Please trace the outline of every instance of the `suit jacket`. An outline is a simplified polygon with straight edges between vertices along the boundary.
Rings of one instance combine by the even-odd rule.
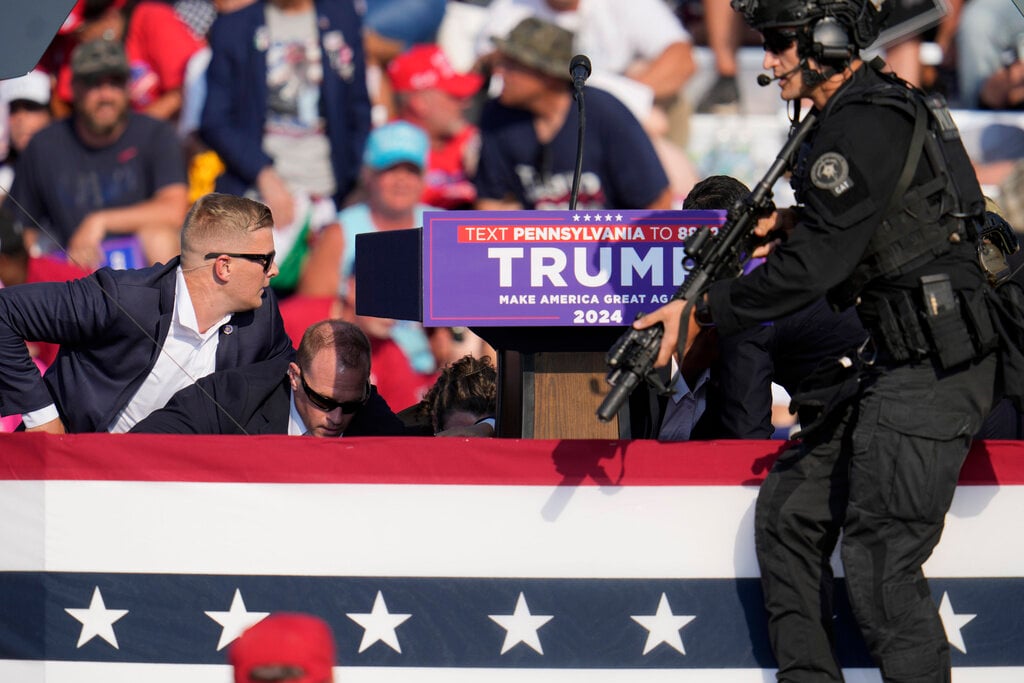
[[[288,359],[273,359],[246,367],[214,373],[177,392],[163,409],[155,411],[136,425],[131,431],[146,433],[202,434],[287,434],[291,400],[291,388],[286,374]],[[371,396],[366,405],[356,413],[345,432],[345,436],[397,436],[406,434],[405,425],[390,409],[375,387],[371,387]]]
[[[116,416],[131,399],[153,367],[168,332],[173,315],[176,272],[180,260],[176,257],[167,264],[136,270],[102,269],[85,278],[61,283],[28,284],[0,290],[0,414],[16,414],[34,411],[54,402],[70,432],[105,431]],[[237,313],[220,329],[216,359],[216,369],[235,368],[271,358],[292,357],[293,348],[285,331],[274,294],[267,287],[262,305],[253,311]],[[26,349],[25,340],[57,343],[62,348],[42,380]]]
[[[207,73],[207,95],[200,123],[200,135],[223,159],[227,169],[217,180],[217,191],[243,195],[254,183],[259,171],[274,162],[262,149],[268,94],[267,82],[265,0],[218,17],[210,29],[208,40],[212,53]],[[320,106],[331,148],[331,160],[337,185],[336,199],[339,203],[355,184],[361,164],[363,151],[370,128],[370,103],[366,87],[365,64],[360,21],[351,0],[316,0],[323,75],[320,91]]]
[[[801,309],[769,324],[754,326],[732,335],[722,336],[719,341],[720,356],[712,366],[705,411],[698,419],[691,433],[691,440],[724,439],[770,439],[774,431],[771,419],[772,400],[771,383],[775,382],[793,394],[803,380],[825,360],[838,358],[856,348],[868,336],[853,308],[836,313],[822,297]],[[665,413],[666,399],[649,391],[640,393],[638,405],[631,401],[631,408],[638,416],[633,435],[656,439]],[[666,372],[661,379],[668,381]]]

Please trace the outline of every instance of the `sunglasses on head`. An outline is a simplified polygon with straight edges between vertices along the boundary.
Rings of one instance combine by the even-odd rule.
[[[203,259],[215,259],[221,256],[225,256],[242,259],[257,263],[262,267],[264,274],[267,274],[274,262],[277,252],[273,250],[267,254],[251,253],[212,252],[205,255]]]
[[[347,415],[354,414],[366,404],[370,396],[370,384],[368,379],[364,389],[364,395],[362,399],[355,401],[347,401],[341,402],[313,391],[308,385],[304,378],[304,372],[299,375],[301,385],[308,400],[317,408],[325,412],[330,412],[340,407],[342,413]]]
[[[798,31],[791,29],[766,29],[763,33],[763,47],[766,52],[770,52],[774,54],[780,54],[790,48],[796,41],[798,37]]]

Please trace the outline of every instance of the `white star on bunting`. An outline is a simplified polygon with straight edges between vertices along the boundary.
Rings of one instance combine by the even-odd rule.
[[[94,589],[89,608],[65,608],[66,612],[82,624],[82,628],[76,648],[80,648],[95,637],[98,636],[116,649],[120,649],[113,628],[114,623],[127,614],[129,610],[113,609],[107,609],[98,585]]]
[[[631,616],[632,619],[648,630],[648,635],[643,652],[645,656],[661,643],[665,643],[681,654],[686,655],[680,633],[681,629],[696,618],[695,615],[674,615],[668,602],[666,594],[662,592],[655,615],[641,615]]]
[[[376,642],[382,641],[395,651],[401,654],[401,649],[396,632],[396,628],[410,618],[411,614],[390,614],[380,590],[378,591],[370,613],[345,613],[348,617],[364,628],[364,632],[358,652],[362,653]]]
[[[500,654],[504,654],[521,642],[526,644],[538,653],[543,655],[543,651],[537,631],[545,624],[552,619],[554,615],[532,615],[527,604],[524,594],[520,591],[513,615],[488,615],[490,619],[496,622],[506,630],[506,634]]]
[[[251,612],[247,610],[239,589],[236,588],[229,611],[206,611],[205,614],[223,627],[217,647],[218,652],[227,645],[236,639],[248,628],[257,623],[270,614],[269,612]]]
[[[939,609],[939,614],[942,621],[948,642],[963,653],[967,653],[966,647],[961,632],[961,628],[974,619],[978,615],[972,614],[958,614],[954,612],[952,605],[947,592],[944,592]]]

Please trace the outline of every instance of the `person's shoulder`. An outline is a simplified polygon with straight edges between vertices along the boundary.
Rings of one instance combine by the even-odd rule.
[[[613,94],[599,87],[587,86],[584,91],[588,106],[592,104],[594,110],[600,109],[604,115],[613,113],[618,116],[622,116],[627,115],[635,120],[635,116],[631,113],[628,107],[617,97]]]
[[[179,261],[179,257],[174,257],[166,264],[158,263],[154,265],[136,269],[123,269],[117,270],[107,267],[101,268],[91,275],[101,280],[115,282],[120,286],[129,287],[152,287],[159,284],[167,277],[174,277]]]
[[[403,421],[392,410],[387,402],[377,391],[376,386],[371,385],[371,396],[365,407],[358,412],[350,425],[346,430],[346,434],[350,436],[397,436],[408,435],[412,433]]]
[[[318,13],[327,15],[335,20],[358,21],[358,15],[355,9],[354,3],[344,2],[338,2],[335,0],[314,0],[314,4]]]
[[[44,150],[48,152],[57,147],[64,151],[70,146],[82,147],[73,132],[72,117],[68,117],[53,122],[36,132],[25,149],[24,154],[32,154]]]
[[[128,115],[129,127],[134,127],[140,131],[149,132],[156,134],[169,134],[174,135],[174,127],[166,120],[153,117],[144,113],[131,111]]]
[[[216,44],[221,47],[231,44],[243,45],[249,42],[247,37],[238,32],[250,26],[260,25],[264,22],[265,10],[265,2],[259,1],[247,5],[239,9],[230,12],[218,14],[210,28],[207,36],[208,42],[212,45]]]
[[[486,135],[510,129],[514,131],[527,126],[532,126],[533,116],[530,112],[524,109],[509,107],[495,99],[487,102],[482,109],[479,125],[479,130],[482,135]]]
[[[219,391],[240,391],[251,392],[258,396],[266,396],[273,392],[284,379],[292,356],[279,356],[273,358],[237,367],[217,371],[202,379],[211,381]]]

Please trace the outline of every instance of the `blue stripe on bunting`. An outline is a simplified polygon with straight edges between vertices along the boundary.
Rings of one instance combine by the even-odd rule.
[[[2,572],[0,576],[0,659],[216,664],[226,662],[226,650],[216,650],[223,628],[204,613],[228,611],[237,588],[249,612],[299,611],[317,614],[329,622],[338,642],[338,662],[346,666],[609,668],[773,668],[758,579],[521,579],[177,575],[149,574]],[[956,615],[977,615],[960,629],[967,654],[953,648],[953,666],[1024,666],[1024,578],[931,579],[936,605],[947,592]],[[521,642],[501,655],[506,630],[487,615],[511,615],[522,592],[532,614],[554,617],[537,630],[543,655]],[[369,613],[379,590],[390,613],[412,615],[395,629],[401,653],[380,640],[358,653],[365,630],[345,613]],[[679,630],[685,655],[663,642],[644,655],[648,631],[631,617],[655,614],[663,592],[674,614],[696,617]],[[64,610],[87,608],[97,586],[107,608],[129,611],[112,625],[119,648],[96,636],[77,648],[83,625]],[[837,628],[839,657],[844,668],[872,666],[849,613],[841,580],[837,582]]]

